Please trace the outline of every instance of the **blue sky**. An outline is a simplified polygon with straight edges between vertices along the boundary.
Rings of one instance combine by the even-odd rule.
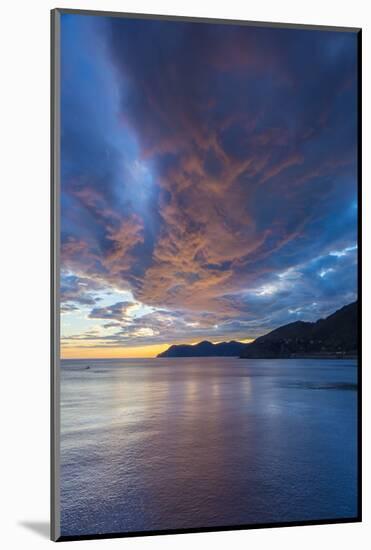
[[[147,355],[171,343],[255,338],[271,329],[297,319],[315,320],[356,299],[357,225],[356,33],[352,33],[142,20],[63,14],[61,27],[62,85],[61,120],[61,218],[62,222],[61,249],[62,346],[66,356],[125,355],[128,350]]]

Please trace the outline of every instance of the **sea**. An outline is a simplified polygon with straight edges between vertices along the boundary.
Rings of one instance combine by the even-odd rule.
[[[302,359],[262,360],[230,358],[158,358],[154,359],[97,360],[62,360],[61,365],[61,426],[60,483],[61,536],[222,527],[353,518],[357,517],[357,360]]]

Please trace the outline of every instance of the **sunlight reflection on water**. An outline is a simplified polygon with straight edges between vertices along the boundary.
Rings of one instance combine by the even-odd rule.
[[[85,371],[85,361],[63,361],[61,371],[61,481],[62,535],[166,529],[351,517],[356,516],[356,361],[326,360],[241,360],[233,358],[190,358],[185,359],[127,360],[89,360],[90,369]]]

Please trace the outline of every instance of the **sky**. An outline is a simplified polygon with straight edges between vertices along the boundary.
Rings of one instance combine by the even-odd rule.
[[[61,357],[66,358],[152,357],[173,343],[195,343],[205,339],[214,342],[234,340],[249,341],[281,325],[300,319],[314,321],[357,299],[357,107],[356,74],[357,39],[355,33],[116,18],[65,14],[61,15]]]

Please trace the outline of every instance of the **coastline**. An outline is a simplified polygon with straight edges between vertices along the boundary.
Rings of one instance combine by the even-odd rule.
[[[241,356],[240,359],[321,359],[354,360],[358,360],[358,354],[354,353],[341,353],[343,352],[335,353],[328,353],[324,352],[322,353],[314,353],[304,354],[297,353],[293,354],[271,355],[268,354],[263,356],[257,357],[247,357]]]

